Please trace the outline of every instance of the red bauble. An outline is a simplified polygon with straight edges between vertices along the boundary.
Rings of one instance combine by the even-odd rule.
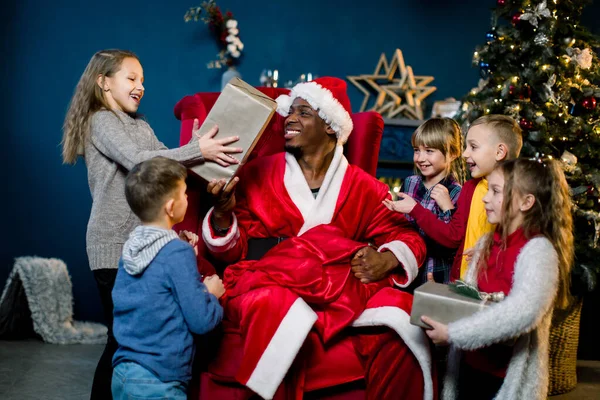
[[[520,22],[520,18],[522,14],[523,13],[518,12],[513,15],[511,20],[513,25],[515,25],[519,23]]]
[[[521,99],[525,99],[527,100],[531,98],[532,91],[531,86],[525,83],[522,87],[521,89],[520,96]]]
[[[519,123],[522,129],[524,129],[529,130],[533,128],[533,122],[528,120],[525,118],[521,118],[520,122]]]
[[[597,105],[597,101],[595,97],[587,97],[583,99],[581,104],[585,109],[589,110],[593,110],[595,109]]]
[[[506,0],[497,0],[497,5],[500,6],[504,6],[506,4]]]
[[[514,85],[510,85],[509,88],[509,93],[510,95],[514,95],[515,93],[515,87]]]

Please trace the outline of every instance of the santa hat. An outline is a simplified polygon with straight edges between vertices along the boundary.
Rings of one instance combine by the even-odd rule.
[[[345,81],[341,79],[332,77],[322,77],[312,81],[300,83],[293,87],[289,95],[281,95],[276,99],[277,105],[277,112],[282,116],[287,117],[291,106],[294,100],[298,97],[307,101],[313,109],[317,110],[319,115],[336,133],[338,144],[344,144],[347,140],[353,128],[353,123],[351,117],[351,107],[349,98],[347,94],[347,86]]]

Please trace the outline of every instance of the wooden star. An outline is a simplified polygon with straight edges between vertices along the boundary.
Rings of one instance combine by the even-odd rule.
[[[433,81],[433,76],[415,76],[411,67],[406,65],[401,49],[396,49],[392,60],[388,62],[384,53],[381,54],[373,74],[365,74],[347,77],[347,79],[365,95],[359,111],[375,111],[391,119],[399,114],[412,119],[423,119],[423,100],[437,89],[427,85]],[[370,98],[373,93],[376,97],[372,105],[368,107]]]
[[[364,98],[359,111],[375,111],[381,107],[385,98],[385,94],[381,89],[378,82],[382,82],[386,81],[389,74],[390,66],[386,58],[384,53],[382,53],[372,75],[366,74],[351,76],[347,76],[348,80],[364,94]],[[374,103],[371,107],[367,108],[371,94],[375,94],[376,98]]]
[[[400,114],[412,119],[424,119],[423,100],[437,90],[436,87],[427,85],[435,79],[431,76],[415,76],[411,67],[407,66],[407,76],[406,85],[402,87],[398,87],[397,85],[391,85],[385,88],[389,91],[398,91],[403,94],[406,100],[406,104],[400,104],[388,111],[387,117],[392,118]]]

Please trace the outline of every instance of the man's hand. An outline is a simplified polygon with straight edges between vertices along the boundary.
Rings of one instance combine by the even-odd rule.
[[[421,320],[427,324],[433,327],[433,329],[429,329],[425,331],[425,332],[433,342],[437,345],[448,345],[449,343],[448,326],[444,324],[438,322],[426,316],[422,316]]]
[[[352,260],[351,261],[351,266],[353,274],[363,283],[369,283],[381,280],[388,276],[390,271],[394,269],[398,265],[398,261],[391,251],[379,252],[368,246],[357,251]]]
[[[454,209],[454,205],[450,197],[448,190],[444,185],[440,184],[436,184],[433,188],[430,195],[432,199],[434,199],[442,211],[446,212],[446,211]]]
[[[220,277],[217,275],[212,275],[205,278],[204,282],[209,292],[219,299],[225,292],[225,288]]]
[[[407,214],[411,212],[416,205],[416,201],[410,196],[405,193],[398,193],[399,200],[394,201],[387,199],[383,200],[383,204],[392,211],[394,211]]]
[[[234,177],[232,181],[226,187],[226,180],[222,179],[218,180],[214,179],[208,183],[207,191],[213,195],[215,199],[215,204],[213,214],[213,220],[217,227],[224,229],[228,228],[231,224],[231,214],[236,204],[235,191],[235,187],[239,181],[239,177]]]
[[[186,230],[183,230],[179,232],[179,238],[184,241],[188,242],[193,248],[196,255],[197,257],[198,253],[198,246],[197,246],[199,239],[198,235],[193,233]]]
[[[199,122],[195,118],[193,126],[192,133],[199,138],[198,142],[202,156],[205,160],[214,162],[225,167],[234,164],[239,164],[239,160],[238,160],[229,154],[240,153],[244,150],[237,147],[228,147],[227,145],[239,141],[239,136],[232,136],[221,139],[214,139],[214,138],[218,131],[218,127],[214,126],[211,130],[204,135],[199,135]]]

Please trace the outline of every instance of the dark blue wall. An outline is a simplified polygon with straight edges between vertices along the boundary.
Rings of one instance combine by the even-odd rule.
[[[179,125],[173,114],[173,106],[183,96],[200,91],[218,91],[220,84],[220,71],[205,68],[218,50],[203,23],[184,23],[183,16],[188,7],[199,4],[201,0],[143,1],[137,0],[90,3],[71,0],[20,0],[4,5],[0,17],[2,38],[0,91],[3,97],[1,132],[2,176],[6,183],[2,198],[4,241],[0,249],[0,286],[4,286],[15,257],[29,255],[62,258],[67,264],[73,281],[76,319],[102,320],[99,299],[85,253],[85,233],[91,202],[84,165],[80,162],[75,167],[62,165],[60,155],[61,125],[72,92],[91,55],[101,48],[127,48],[138,54],[144,67],[147,91],[141,109],[161,140],[170,147],[177,146]],[[407,63],[420,75],[433,75],[438,89],[432,100],[461,96],[477,83],[478,71],[471,68],[471,56],[476,45],[483,42],[490,20],[489,9],[496,5],[494,0],[466,0],[462,2],[435,0],[408,1],[374,0],[367,2],[308,0],[293,2],[231,0],[218,2],[223,9],[229,8],[239,20],[241,37],[246,46],[241,72],[245,80],[256,85],[263,68],[278,69],[283,79],[295,79],[302,73],[344,76],[372,72],[381,51],[391,55],[395,48],[402,48]],[[357,89],[350,89],[356,110],[362,99]]]

